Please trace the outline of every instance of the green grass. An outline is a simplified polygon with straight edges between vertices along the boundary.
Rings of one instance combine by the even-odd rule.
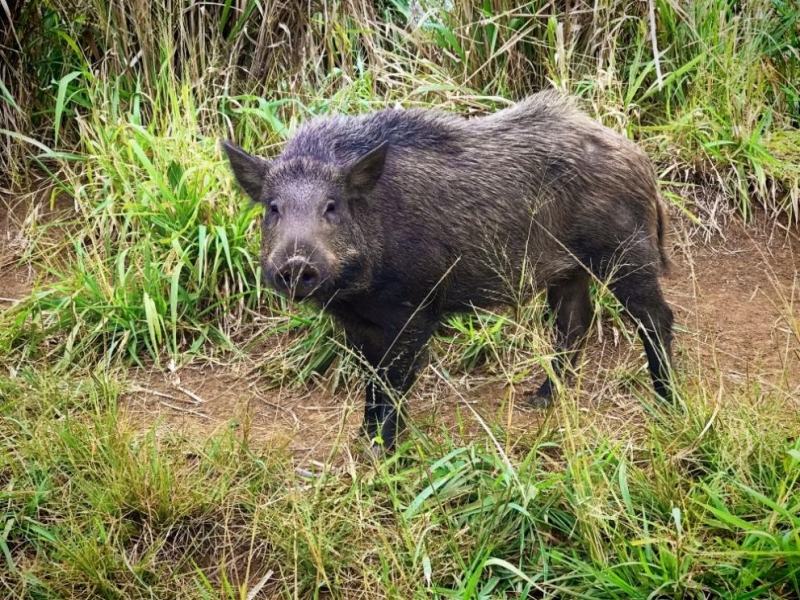
[[[749,409],[747,397],[721,407],[698,396],[688,413],[665,414],[637,441],[603,437],[569,399],[558,412],[560,428],[545,427],[529,444],[517,444],[509,455],[488,441],[461,445],[416,433],[390,461],[352,476],[344,470],[318,472],[313,478],[294,470],[286,452],[268,449],[230,431],[201,442],[163,433],[134,434],[119,420],[119,392],[123,386],[112,374],[69,380],[28,370],[15,379],[0,379],[4,528],[0,543],[6,568],[0,581],[7,597],[244,597],[269,570],[273,573],[265,588],[278,597],[314,597],[326,591],[336,597],[497,597],[502,594],[562,597],[647,598],[656,593],[666,597],[794,597],[800,590],[800,523],[797,482],[800,472],[800,446],[775,431],[764,436],[764,410]]]
[[[180,347],[201,343],[209,334],[208,322],[218,315],[257,303],[262,294],[256,248],[250,235],[256,227],[254,207],[234,200],[229,180],[222,187],[215,173],[223,166],[213,140],[195,141],[192,107],[183,105],[186,122],[178,123],[174,134],[167,138],[154,134],[155,126],[142,126],[136,113],[94,121],[82,141],[84,153],[80,158],[80,169],[60,181],[78,209],[76,219],[82,221],[66,234],[63,251],[45,263],[46,271],[57,283],[31,297],[29,320],[45,337],[55,332],[69,332],[62,344],[66,361],[76,352],[85,353],[96,344],[96,335],[103,333],[103,350],[109,358],[123,351],[135,359],[140,351],[147,350],[155,357],[163,346],[174,355]]]
[[[675,210],[711,232],[735,212],[747,221],[758,213],[792,228],[800,217],[800,7],[785,0],[654,2],[654,33],[646,1],[360,2],[337,0],[311,8],[300,2],[122,2],[111,0],[0,3],[0,118],[0,185],[17,206],[31,205],[12,224],[19,228],[13,261],[38,275],[33,291],[0,314],[0,593],[7,598],[201,598],[298,597],[792,598],[800,596],[800,426],[787,393],[763,390],[755,383],[726,388],[715,369],[683,348],[676,409],[653,405],[644,371],[627,364],[595,380],[580,374],[556,408],[528,431],[518,433],[504,415],[476,417],[464,382],[479,376],[503,387],[502,413],[514,399],[514,387],[547,369],[552,352],[539,298],[511,312],[455,316],[439,331],[421,392],[456,399],[455,423],[421,416],[394,458],[375,466],[350,461],[345,440],[337,437],[327,463],[308,475],[288,448],[263,443],[246,419],[212,435],[183,435],[168,426],[132,424],[122,406],[139,373],[177,370],[189,363],[254,369],[262,385],[305,395],[321,385],[345,405],[359,406],[358,360],[343,348],[341,335],[327,317],[288,303],[262,287],[258,257],[258,214],[235,188],[217,143],[230,137],[251,151],[274,156],[294,126],[320,113],[355,113],[400,103],[482,114],[551,84],[576,95],[588,113],[641,143],[655,161]],[[603,327],[635,343],[615,301],[597,285],[594,302]],[[622,404],[620,426],[607,426],[586,396]],[[786,352],[798,352],[800,332],[789,293],[780,308],[794,336]],[[45,217],[47,202],[67,208]]]

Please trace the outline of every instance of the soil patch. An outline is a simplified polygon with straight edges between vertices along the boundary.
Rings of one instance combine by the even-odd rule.
[[[0,193],[0,310],[7,308],[31,293],[38,274],[33,267],[20,265],[20,260],[28,248],[30,241],[26,236],[33,230],[45,223],[51,223],[75,213],[71,199],[64,193],[53,195],[53,188],[46,180],[38,189],[26,194],[16,194]],[[64,234],[58,232],[56,228],[50,228],[47,233],[55,239]]]
[[[676,320],[681,330],[678,337],[684,351],[684,367],[695,372],[717,370],[697,367],[717,366],[728,386],[758,383],[770,389],[782,391],[793,397],[800,395],[800,252],[800,237],[796,231],[787,232],[758,223],[746,228],[735,222],[709,244],[682,243],[676,252],[674,272],[664,283],[666,294],[676,313]]]
[[[24,218],[24,212],[19,201],[13,204],[9,200],[0,196],[0,308],[12,304],[30,293],[34,274],[28,269],[17,265],[18,260],[24,248],[24,241],[20,237],[20,217]]]

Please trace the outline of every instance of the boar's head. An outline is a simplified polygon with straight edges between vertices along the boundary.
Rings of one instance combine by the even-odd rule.
[[[278,158],[272,161],[251,155],[230,142],[223,142],[235,179],[252,200],[265,206],[262,227],[261,260],[265,284],[296,300],[308,298],[324,303],[335,296],[342,298],[354,292],[368,290],[373,268],[379,255],[379,242],[376,238],[375,216],[366,198],[382,174],[388,146],[385,142],[343,166],[306,157]]]

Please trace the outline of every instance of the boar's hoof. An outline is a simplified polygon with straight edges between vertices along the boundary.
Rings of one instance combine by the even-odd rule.
[[[377,462],[389,454],[384,446],[376,443],[369,444],[365,444],[360,454],[362,461],[370,463],[371,462]]]
[[[544,409],[548,408],[552,405],[555,392],[554,385],[548,376],[536,391],[528,391],[523,394],[524,399],[528,402],[531,407],[538,409]]]

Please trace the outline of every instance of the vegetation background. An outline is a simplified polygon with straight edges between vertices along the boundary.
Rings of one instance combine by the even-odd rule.
[[[714,362],[682,361],[675,409],[654,404],[642,369],[608,373],[586,389],[647,417],[612,430],[595,427],[579,382],[549,414],[523,435],[478,414],[466,400],[451,421],[418,426],[391,461],[369,467],[349,459],[346,435],[327,450],[329,460],[299,465],[288,447],[250,438],[247,421],[198,437],[125,419],[124,395],[142,385],[142,373],[178,374],[189,365],[253,365],[261,384],[287,390],[301,402],[306,390],[321,386],[344,403],[359,399],[357,364],[326,317],[286,303],[261,287],[257,257],[259,212],[234,187],[217,142],[230,137],[252,152],[274,155],[295,125],[318,114],[362,112],[393,105],[435,107],[479,115],[547,86],[573,93],[590,115],[641,143],[657,165],[681,244],[713,243],[731,220],[768,222],[779,235],[796,235],[800,211],[800,7],[795,0],[328,0],[323,2],[292,0],[0,0],[0,210],[4,211],[0,301],[0,595],[9,598],[290,598],[363,597],[800,598],[800,426],[792,387],[767,388],[757,379],[726,387]],[[455,389],[458,378],[489,375],[512,391],[497,402],[513,402],[513,386],[547,365],[548,337],[539,298],[513,314],[478,314],[454,318],[441,330],[426,377],[442,390]],[[615,302],[599,286],[595,298],[602,327],[635,344]],[[796,289],[778,300],[787,337],[786,356],[800,356]],[[33,273],[36,285],[12,288],[11,274]],[[471,418],[481,435],[464,435]]]

